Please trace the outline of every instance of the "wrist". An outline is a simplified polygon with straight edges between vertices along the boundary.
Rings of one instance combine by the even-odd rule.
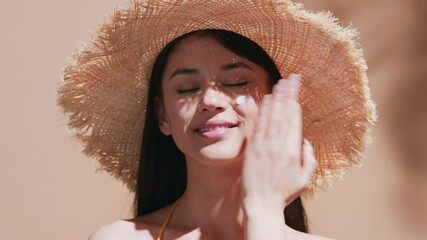
[[[247,196],[242,199],[243,208],[246,212],[251,213],[251,212],[264,211],[273,212],[277,211],[281,213],[283,213],[284,208],[287,206],[281,197],[272,197],[268,198],[252,196]]]
[[[286,206],[282,199],[276,198],[270,198],[268,199],[252,197],[248,198],[247,197],[243,199],[243,209],[245,216],[246,220],[257,219],[263,219],[263,221],[271,221],[269,220],[279,221],[284,223],[284,218],[283,211]]]
[[[283,212],[285,205],[282,201],[278,201],[273,199],[247,198],[243,198],[244,224],[246,239],[264,239],[266,235],[275,236],[270,239],[286,239],[286,229],[285,220]]]

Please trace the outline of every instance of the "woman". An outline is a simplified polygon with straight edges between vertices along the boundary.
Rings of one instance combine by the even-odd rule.
[[[333,166],[334,158],[323,158],[319,161],[318,176],[335,175],[340,168],[348,167],[355,159],[360,143],[345,143],[363,138],[367,127],[360,125],[372,119],[373,110],[367,112],[366,86],[353,80],[365,81],[360,55],[347,55],[353,51],[350,38],[324,50],[327,55],[309,53],[291,41],[294,51],[278,38],[266,37],[253,30],[253,23],[224,30],[217,26],[228,18],[266,19],[261,13],[277,14],[271,20],[296,24],[298,19],[294,16],[289,19],[277,11],[281,6],[285,13],[303,13],[287,1],[266,2],[261,5],[255,1],[227,2],[181,3],[135,2],[131,8],[115,15],[111,24],[103,26],[98,39],[98,48],[86,50],[76,57],[77,63],[66,70],[64,87],[61,92],[60,103],[66,111],[74,112],[70,124],[78,129],[85,125],[91,129],[85,140],[88,155],[96,155],[105,168],[136,190],[136,218],[107,225],[93,235],[91,239],[249,239],[322,239],[313,235],[303,234],[308,230],[299,194],[309,186],[323,185],[317,181],[310,185],[316,162],[311,144],[302,138],[303,129],[320,147],[317,152],[350,159]],[[318,100],[311,97],[302,98],[305,110],[310,112],[304,126],[298,98],[299,76],[294,74],[285,80],[279,80],[281,73],[293,73],[289,70],[311,77],[317,72],[319,80],[340,77],[341,84],[349,80],[362,95],[355,97],[353,89],[344,97],[347,105],[344,111],[340,102],[331,108],[337,118],[332,124],[340,127],[344,117],[344,130],[327,129],[333,133],[330,144],[341,153],[329,151],[319,139],[323,134],[309,134],[312,129],[324,131],[325,126],[318,123],[328,119],[328,105],[310,105]],[[142,113],[145,121],[140,154],[130,154],[136,141],[130,135],[141,125],[128,119]],[[329,63],[338,61],[344,65],[330,69],[325,65],[311,72],[310,60],[320,56],[330,58]],[[102,110],[90,109],[93,105],[87,102],[114,99],[101,105]],[[148,97],[138,97],[138,90],[148,87]],[[134,155],[141,156],[136,177]],[[344,151],[342,142],[355,151],[349,154]],[[131,106],[140,106],[146,99],[143,112]],[[170,18],[187,24],[170,24]],[[144,31],[144,37],[137,34],[149,27],[154,31]],[[119,135],[113,131],[118,128],[123,128]],[[296,38],[281,36],[283,41]],[[325,41],[330,43],[339,40],[330,38]],[[306,83],[306,91],[314,86]],[[118,84],[113,92],[110,84]],[[322,108],[319,114],[313,114],[318,108]],[[265,22],[260,30],[268,29]],[[283,209],[289,204],[287,209],[283,218]],[[335,138],[342,144],[334,145]],[[193,15],[184,14],[193,9]],[[250,17],[242,7],[251,12]],[[322,58],[316,61],[322,66]],[[358,103],[354,99],[364,99]],[[80,132],[81,137],[87,133]]]
[[[160,54],[155,63],[150,84],[150,94],[146,116],[145,134],[142,152],[144,157],[141,162],[137,194],[137,216],[154,211],[158,208],[174,202],[180,197],[177,213],[182,208],[198,212],[203,216],[209,216],[208,210],[215,205],[220,211],[206,221],[225,222],[225,218],[233,219],[233,224],[237,224],[237,216],[219,216],[222,212],[239,214],[240,201],[245,198],[239,196],[239,181],[243,160],[244,144],[249,136],[254,131],[258,105],[264,95],[271,92],[272,86],[280,77],[279,73],[271,59],[260,47],[248,39],[232,32],[220,30],[206,30],[188,34],[172,41]],[[257,158],[258,162],[272,154],[282,157],[283,153],[276,153],[267,148],[274,146],[276,151],[280,151],[284,146],[271,144],[264,146],[266,139],[257,139],[258,143],[246,155],[251,156],[266,152]],[[299,215],[289,216],[288,222],[295,222],[294,228],[306,230],[302,205],[293,207],[300,209]],[[301,142],[300,112],[294,108],[295,113],[288,114],[298,119],[290,122],[290,130],[299,131],[295,140],[299,146]],[[313,153],[308,151],[305,167],[305,184],[309,183],[311,172],[315,163]],[[258,138],[263,137],[278,141],[281,136],[277,134],[280,129],[285,130],[281,122],[279,126],[267,128],[271,133],[258,134]],[[246,183],[255,186],[251,181],[260,181],[259,177],[249,171]],[[296,98],[297,84],[284,92],[291,97]],[[143,167],[148,165],[159,166],[155,176]],[[228,204],[217,204],[225,195],[232,198]],[[159,124],[154,116],[154,107],[157,106]],[[278,213],[282,213],[284,201],[281,199]],[[281,114],[277,113],[268,120],[272,122],[272,117],[283,118]],[[209,206],[202,206],[200,196],[204,196],[203,201]],[[246,103],[235,103],[243,97]],[[227,237],[216,236],[212,239],[223,239]],[[257,127],[263,127],[265,123],[259,122]],[[291,109],[292,107],[279,106],[280,108]],[[203,220],[198,218],[192,225]],[[296,151],[299,159],[300,147]],[[265,187],[266,183],[256,183]],[[186,186],[185,196],[181,196]],[[278,221],[283,223],[283,215]],[[280,178],[283,183],[290,182]],[[150,219],[152,215],[142,217]],[[164,136],[172,135],[173,139]],[[282,175],[287,171],[279,171]],[[232,197],[229,191],[234,191]],[[296,75],[293,80],[298,81]],[[276,161],[280,159],[269,159]]]

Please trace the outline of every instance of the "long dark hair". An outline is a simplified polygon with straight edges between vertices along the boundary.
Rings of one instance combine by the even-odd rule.
[[[138,216],[152,212],[175,202],[185,191],[187,178],[185,157],[175,144],[171,136],[167,136],[161,133],[156,117],[154,106],[154,101],[155,97],[162,98],[162,80],[163,74],[167,60],[170,54],[181,41],[191,35],[197,34],[211,37],[217,41],[226,48],[236,54],[251,61],[265,69],[269,75],[269,78],[272,86],[281,78],[280,73],[272,60],[264,50],[257,44],[251,40],[243,36],[230,31],[224,30],[208,29],[188,33],[177,38],[172,41],[161,51],[156,60],[153,67],[149,84],[148,97],[140,161],[138,173],[137,186],[134,205],[135,207],[135,215]],[[308,229],[305,211],[300,196],[284,209],[284,215],[287,225],[296,230],[308,233]]]

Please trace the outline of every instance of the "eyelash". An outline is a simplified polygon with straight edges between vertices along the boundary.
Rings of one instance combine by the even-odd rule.
[[[244,82],[240,82],[231,84],[223,84],[223,86],[230,87],[236,87],[245,86],[250,82],[246,81],[242,81]]]
[[[241,87],[245,86],[249,83],[248,81],[244,81],[244,82],[235,83],[231,84],[223,84],[223,86],[228,87],[233,87],[231,88],[237,87]],[[194,92],[199,90],[201,88],[197,87],[196,88],[186,89],[178,89],[177,92],[178,94],[182,94]]]
[[[199,90],[198,86],[197,88],[186,89],[180,90],[182,89],[178,89],[177,92],[179,94],[183,94],[197,91],[198,90]]]

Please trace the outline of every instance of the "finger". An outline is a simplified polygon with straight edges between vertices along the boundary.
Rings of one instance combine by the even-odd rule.
[[[273,88],[273,95],[280,94],[281,94],[287,97],[297,99],[299,91],[300,75],[298,74],[290,73],[287,79],[283,79],[279,80],[275,86]]]
[[[269,115],[271,110],[271,106],[273,99],[272,94],[268,94],[263,97],[263,98],[261,102],[260,107],[257,123],[257,125],[254,136],[255,140],[262,138],[262,140],[265,136],[269,126],[268,125]]]
[[[275,140],[270,144],[277,145],[272,148],[284,147],[286,149],[288,157],[287,159],[291,159],[294,164],[299,164],[301,159],[301,155],[302,129],[300,108],[299,103],[294,99],[298,92],[299,80],[298,75],[290,75],[290,78],[285,80],[279,80],[277,84],[273,88],[273,101],[271,107],[271,112],[269,116],[269,124],[266,138],[273,138]]]
[[[315,156],[313,148],[311,144],[308,140],[304,140],[303,149],[303,158],[301,167],[304,180],[307,185],[310,184],[311,179],[314,172],[317,166],[317,162]]]
[[[267,137],[273,137],[277,138],[279,136],[278,140],[283,140],[279,137],[284,136],[281,133],[284,128],[287,128],[286,119],[283,118],[284,104],[286,97],[286,92],[288,88],[289,82],[290,81],[281,79],[277,83],[273,88],[272,98],[271,109],[270,113],[268,117],[269,124],[269,128],[267,133]],[[277,142],[283,142],[279,141]]]
[[[295,74],[291,74],[289,78],[286,93],[286,98],[282,111],[283,118],[286,125],[281,131],[286,131],[282,134],[285,135],[287,140],[286,144],[289,149],[293,149],[297,150],[298,156],[301,156],[302,130],[302,124],[301,107],[297,99],[297,97],[299,90],[299,76]]]
[[[290,98],[292,98],[296,100],[298,100],[299,88],[300,80],[300,76],[301,75],[292,73],[288,75],[287,81],[289,81],[289,88],[286,89],[285,95]]]
[[[289,84],[289,81],[286,79],[279,79],[275,85],[273,86],[272,95],[275,96],[279,94],[282,94],[282,97],[286,92],[287,94],[287,86],[285,86]]]

